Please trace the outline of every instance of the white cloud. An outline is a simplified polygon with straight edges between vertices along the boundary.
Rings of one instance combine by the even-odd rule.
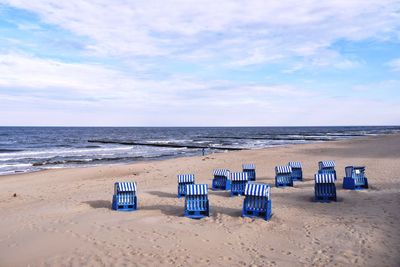
[[[332,67],[346,70],[364,64],[360,59],[335,51],[335,43],[339,41],[382,40],[398,38],[400,24],[399,3],[393,0],[371,1],[356,0],[352,1],[266,1],[262,0],[242,1],[221,0],[183,1],[112,1],[100,0],[96,1],[0,0],[0,2],[36,13],[43,22],[40,27],[45,32],[45,24],[56,25],[87,41],[85,55],[93,56],[104,64],[86,63],[71,63],[19,53],[0,54],[0,72],[1,124],[39,124],[44,121],[48,124],[113,125],[303,125],[400,123],[399,107],[390,99],[380,102],[370,100],[363,95],[355,97],[351,91],[342,93],[347,96],[339,100],[323,90],[315,91],[283,81],[278,84],[220,79],[203,79],[190,75],[174,74],[174,68],[168,65],[168,60],[204,64],[200,70],[242,68],[246,66],[267,63],[289,63],[288,73],[311,67],[316,68]],[[371,91],[377,85],[365,84],[350,89]],[[16,25],[25,30],[36,29],[33,22]],[[398,72],[400,65],[397,58],[388,65]],[[108,66],[108,60],[121,63],[118,69]],[[29,119],[22,114],[30,114]]]
[[[36,58],[31,56],[25,56],[17,54],[4,54],[0,56],[0,86],[25,87],[39,88],[54,87],[68,88],[72,89],[77,88],[81,90],[98,90],[110,88],[110,81],[114,78],[120,78],[115,71],[105,70],[102,66],[97,65],[70,63],[66,63],[54,60]]]
[[[149,103],[158,104],[165,102],[176,104],[197,101],[201,99],[211,103],[216,99],[219,104],[241,102],[243,97],[259,99],[266,94],[270,96],[279,96],[293,95],[298,96],[307,95],[307,92],[300,92],[289,86],[280,86],[273,85],[269,86],[254,84],[239,84],[224,80],[202,81],[190,76],[178,75],[159,80],[137,78],[127,73],[95,64],[69,63],[53,60],[37,58],[29,55],[13,54],[0,54],[0,89],[17,90],[23,89],[28,95],[43,92],[71,92],[77,96],[88,97],[95,99],[110,99],[122,102],[139,103],[144,100]],[[67,96],[59,95],[60,100],[68,100]]]
[[[12,54],[14,55],[0,55],[0,97],[3,101],[0,107],[1,125],[165,125],[169,126],[178,125],[194,126],[199,125],[323,125],[336,124],[394,124],[399,123],[400,109],[395,101],[378,102],[366,99],[361,95],[356,97],[334,98],[330,94],[284,84],[241,83],[224,80],[200,80],[190,76],[175,76],[159,81],[133,78],[127,73],[90,64],[64,63],[53,60],[46,60],[24,55]]]
[[[364,64],[361,60],[351,58],[347,58],[336,52],[332,50],[321,50],[316,54],[300,60],[288,64],[289,67],[284,70],[283,69],[283,73],[293,73],[300,70],[314,68],[328,67],[332,67],[341,70],[348,70],[356,68]]]
[[[88,51],[102,55],[124,56],[128,55],[141,56],[161,56],[185,58],[210,56],[226,58],[226,63],[240,66],[268,62],[275,59],[294,56],[309,57],[317,57],[322,52],[329,50],[334,41],[343,40],[385,39],[399,32],[400,21],[398,1],[393,0],[371,1],[319,1],[315,0],[300,3],[296,1],[266,1],[262,0],[244,1],[223,0],[216,2],[212,0],[194,1],[181,0],[159,1],[84,1],[72,2],[68,1],[34,0],[29,1],[15,0],[2,0],[10,5],[37,13],[47,23],[57,25],[78,35],[89,37],[95,42],[87,46]]]
[[[357,92],[361,92],[366,93],[370,92],[375,93],[386,96],[389,95],[393,95],[393,93],[399,91],[400,85],[400,80],[393,79],[391,80],[385,80],[373,83],[355,85],[352,89]]]
[[[394,71],[396,71],[400,72],[400,58],[395,58],[397,59],[394,59],[387,63],[388,66],[392,68],[391,69]]]

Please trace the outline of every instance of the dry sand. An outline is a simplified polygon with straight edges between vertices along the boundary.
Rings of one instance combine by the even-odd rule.
[[[203,157],[192,157],[124,165],[74,169],[63,169],[0,177],[0,266],[110,266],[115,265],[162,266],[166,265],[179,266],[250,266],[400,266],[400,135],[394,135],[333,142],[214,154]],[[210,183],[213,168],[227,168],[239,172],[242,163],[256,163],[258,181],[274,184],[274,165],[285,164],[289,161],[302,161],[305,182],[296,182],[294,188],[272,188],[273,218],[267,222],[261,219],[240,218],[243,197],[230,198],[228,192],[209,192],[211,211],[210,217],[202,220],[192,220],[182,216],[184,199],[176,199],[176,175],[180,173],[195,173],[197,182]],[[314,182],[312,178],[319,160],[335,160],[339,179],[337,183],[338,202],[326,204],[312,202]],[[135,180],[138,185],[139,210],[134,212],[117,212],[110,209],[114,181]],[[364,191],[351,191],[340,189],[345,165],[365,165],[371,189]]]

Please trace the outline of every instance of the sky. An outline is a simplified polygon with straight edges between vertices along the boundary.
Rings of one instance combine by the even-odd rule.
[[[0,0],[0,125],[14,126],[308,126],[331,125],[400,125],[400,1],[386,0],[374,1],[362,0],[314,1],[218,0],[145,0],[92,0],[70,1],[46,0]]]

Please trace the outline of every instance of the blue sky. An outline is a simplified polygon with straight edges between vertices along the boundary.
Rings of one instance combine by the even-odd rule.
[[[30,1],[0,0],[0,125],[151,126],[228,126],[331,125],[400,125],[400,2],[391,0],[373,1],[307,1],[301,4],[297,1],[265,1],[261,0],[243,1],[118,1],[64,1],[34,0]]]

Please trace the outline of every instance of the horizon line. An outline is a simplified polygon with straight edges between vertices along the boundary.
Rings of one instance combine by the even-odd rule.
[[[41,127],[63,128],[67,127],[76,128],[214,128],[230,128],[228,127],[235,128],[250,128],[273,127],[330,127],[400,127],[400,123],[399,125],[363,125],[358,125],[255,125],[251,126],[241,125],[220,126],[222,125],[216,126],[178,126],[168,126],[164,125],[160,126],[120,126],[122,125],[116,126],[105,125],[103,126],[99,125],[95,126],[85,125],[86,126],[72,125],[0,125],[1,128],[8,127],[16,127],[20,128],[25,127],[39,128]]]

